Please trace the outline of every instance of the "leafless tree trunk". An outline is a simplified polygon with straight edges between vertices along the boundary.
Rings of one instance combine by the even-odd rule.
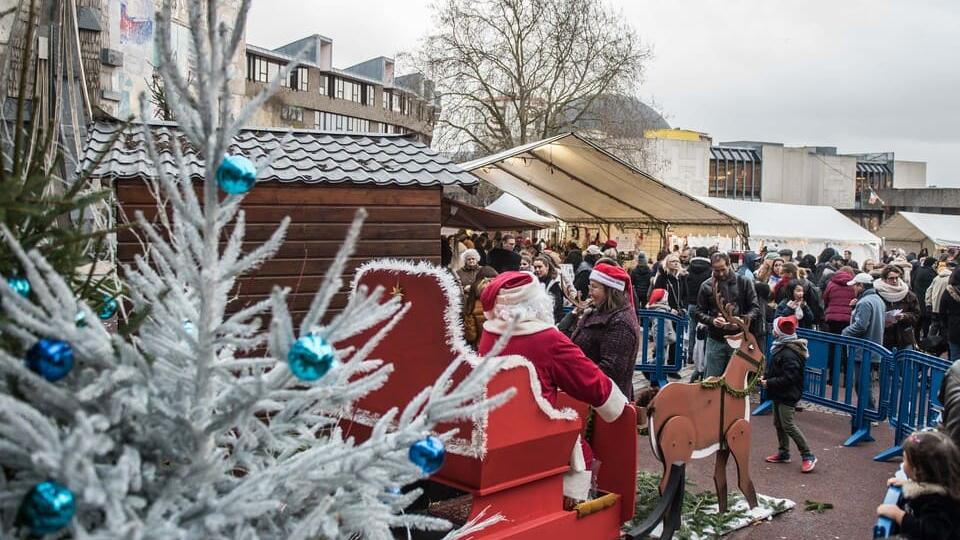
[[[632,95],[650,54],[633,28],[601,0],[444,0],[437,4],[435,31],[424,39],[421,48],[412,55],[413,63],[435,81],[442,96],[443,111],[436,127],[434,142],[439,148],[460,154],[475,153],[486,154],[536,140],[571,129],[600,97],[608,95]]]

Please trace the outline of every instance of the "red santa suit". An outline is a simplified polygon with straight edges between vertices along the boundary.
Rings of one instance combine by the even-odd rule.
[[[560,390],[592,406],[602,420],[613,423],[620,415],[628,400],[620,390],[574,343],[552,325],[552,300],[531,274],[520,272],[505,272],[489,283],[480,296],[487,320],[477,349],[482,356],[488,354],[512,325],[512,332],[508,341],[498,355],[519,355],[529,360],[537,373],[543,398],[555,407]],[[586,499],[590,484],[592,456],[588,444],[577,444],[572,450],[571,471],[564,477],[564,494],[580,500]]]

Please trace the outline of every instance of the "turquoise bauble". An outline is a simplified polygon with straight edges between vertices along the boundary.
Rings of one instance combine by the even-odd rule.
[[[230,195],[241,195],[246,193],[253,187],[256,182],[257,171],[253,163],[246,157],[239,155],[227,155],[221,162],[217,170],[216,176],[219,187],[226,193]]]
[[[315,334],[309,334],[298,339],[289,350],[287,357],[290,371],[298,378],[305,381],[314,381],[324,376],[336,362],[335,348],[324,338]]]

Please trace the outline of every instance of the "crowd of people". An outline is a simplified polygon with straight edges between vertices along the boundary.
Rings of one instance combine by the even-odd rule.
[[[793,416],[803,391],[807,343],[796,334],[798,329],[811,329],[865,339],[891,349],[919,349],[955,362],[944,378],[938,399],[945,407],[940,431],[915,433],[903,444],[905,479],[890,479],[904,488],[898,505],[881,505],[876,512],[895,521],[906,538],[953,538],[960,533],[960,520],[953,511],[960,502],[960,358],[960,257],[954,248],[935,255],[886,251],[879,260],[854,261],[850,253],[827,248],[817,256],[784,249],[729,254],[715,249],[683,247],[659,253],[653,262],[640,250],[630,260],[618,251],[616,242],[594,243],[582,248],[572,241],[563,246],[501,234],[445,238],[444,262],[456,275],[464,294],[464,323],[466,338],[482,353],[489,352],[503,333],[513,328],[504,353],[524,355],[535,365],[544,398],[553,403],[559,390],[592,404],[605,422],[615,420],[626,401],[634,399],[633,374],[642,342],[638,308],[690,317],[687,336],[678,335],[670,323],[660,326],[672,360],[677,341],[686,340],[687,362],[694,365],[691,381],[722,375],[734,350],[726,340],[742,330],[724,317],[719,301],[745,321],[762,344],[769,335],[773,341],[766,374],[759,381],[772,401],[779,449],[765,460],[770,463],[789,463],[791,439],[801,455],[801,472],[812,472],[817,460]],[[581,499],[590,456],[589,445],[582,441],[572,458],[564,493]],[[562,265],[574,270],[565,276]]]

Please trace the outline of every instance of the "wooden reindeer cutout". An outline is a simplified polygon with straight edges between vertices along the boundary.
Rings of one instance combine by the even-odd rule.
[[[749,458],[751,441],[749,392],[761,376],[764,356],[761,348],[749,330],[749,321],[736,316],[732,304],[724,303],[714,280],[713,293],[721,315],[727,322],[726,328],[738,328],[740,333],[727,337],[728,344],[735,349],[722,376],[709,378],[701,383],[670,383],[663,387],[652,400],[648,409],[650,439],[654,453],[663,465],[663,477],[660,484],[661,494],[667,485],[672,464],[679,461],[685,462],[717,454],[714,476],[720,512],[727,511],[727,493],[726,468],[728,457],[732,453],[737,467],[739,488],[752,508],[757,505],[756,493],[749,475]]]

